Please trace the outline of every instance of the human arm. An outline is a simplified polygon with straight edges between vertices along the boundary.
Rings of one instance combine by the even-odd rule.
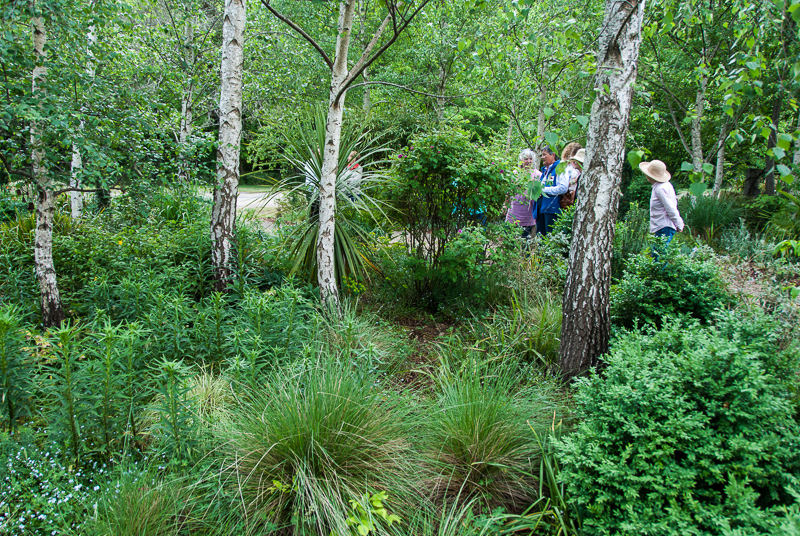
[[[543,193],[551,197],[564,194],[568,191],[571,176],[570,172],[574,168],[568,167],[562,173],[556,176],[555,184],[552,186],[547,186],[542,189]]]

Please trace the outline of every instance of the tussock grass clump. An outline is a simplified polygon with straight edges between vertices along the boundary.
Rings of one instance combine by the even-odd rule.
[[[543,430],[553,417],[553,407],[549,399],[549,390],[520,387],[517,362],[508,360],[497,362],[473,354],[472,358],[455,365],[443,355],[443,365],[436,378],[438,395],[429,412],[423,446],[428,466],[436,473],[430,485],[437,501],[451,501],[458,497],[463,500],[477,499],[477,504],[490,507],[502,506],[511,511],[523,510],[536,498],[537,488],[531,468],[541,454],[534,432]]]
[[[351,501],[361,502],[365,495],[388,491],[387,507],[393,515],[402,509],[401,500],[410,497],[415,478],[408,469],[410,461],[406,426],[407,422],[385,395],[374,388],[374,378],[367,374],[358,374],[330,359],[322,359],[292,375],[287,372],[276,373],[262,389],[255,392],[226,422],[220,432],[226,440],[221,449],[226,455],[227,485],[233,492],[248,524],[279,530],[283,534],[349,534],[353,531],[346,521],[353,509]]]

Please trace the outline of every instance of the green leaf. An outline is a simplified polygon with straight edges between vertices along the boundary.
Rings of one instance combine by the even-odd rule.
[[[782,147],[777,146],[772,149],[772,150],[774,157],[779,160],[784,158],[786,155],[785,151],[781,148]]]
[[[714,171],[714,167],[712,164],[708,163],[704,163],[702,166],[703,172],[710,174]]]
[[[627,155],[627,159],[633,169],[637,169],[639,163],[643,160],[645,153],[641,150],[630,150]]]
[[[554,114],[555,112],[552,108],[546,107],[545,107],[543,111],[546,119],[550,119]]]
[[[586,127],[588,125],[589,121],[589,117],[585,115],[580,115],[576,117],[577,121],[581,124],[582,127]]]
[[[756,62],[749,61],[751,62],[745,62],[746,67],[747,67],[751,70],[756,70],[761,66]]]
[[[791,176],[791,171],[786,165],[780,164],[776,166],[777,171],[779,172],[781,177]]]
[[[693,169],[692,163],[684,161],[681,165],[681,171],[692,171]]]
[[[557,147],[559,140],[559,138],[557,134],[552,132],[547,132],[543,135],[546,141],[551,148],[553,148]]]
[[[458,51],[461,52],[467,47],[467,42],[461,39],[459,39],[457,47],[458,47]]]
[[[772,131],[770,128],[766,127],[764,127],[761,132],[761,136],[765,138],[765,139],[769,138],[770,135]]]
[[[689,189],[692,194],[693,195],[698,197],[702,195],[707,189],[707,185],[703,182],[695,182],[690,185]]]

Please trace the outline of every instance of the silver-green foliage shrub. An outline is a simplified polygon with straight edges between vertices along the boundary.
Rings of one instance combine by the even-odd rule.
[[[703,535],[708,534],[778,534],[781,523],[787,523],[785,512],[797,512],[792,495],[797,493],[797,475],[800,470],[800,428],[794,418],[785,378],[777,377],[789,362],[797,363],[796,350],[781,351],[776,340],[764,336],[774,327],[761,317],[738,322],[729,318],[721,320],[718,327],[702,328],[695,324],[677,324],[647,333],[630,333],[615,342],[604,372],[579,381],[575,396],[581,421],[575,432],[560,443],[564,481],[583,512],[585,534]]]
[[[652,323],[659,327],[666,316],[687,316],[706,322],[710,320],[715,310],[727,303],[728,299],[719,270],[712,260],[706,257],[703,250],[697,250],[687,255],[679,252],[676,245],[672,245],[656,260],[648,252],[630,257],[626,265],[623,278],[611,288],[611,317],[614,324],[630,329],[636,324]]]

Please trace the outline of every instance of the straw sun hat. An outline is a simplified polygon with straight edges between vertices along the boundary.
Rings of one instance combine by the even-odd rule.
[[[574,160],[575,160],[583,164],[585,160],[585,149],[581,148],[569,159]]]
[[[669,181],[671,177],[670,173],[667,170],[664,162],[658,160],[654,160],[650,162],[643,162],[639,163],[640,170],[647,176],[658,182],[663,183]]]

